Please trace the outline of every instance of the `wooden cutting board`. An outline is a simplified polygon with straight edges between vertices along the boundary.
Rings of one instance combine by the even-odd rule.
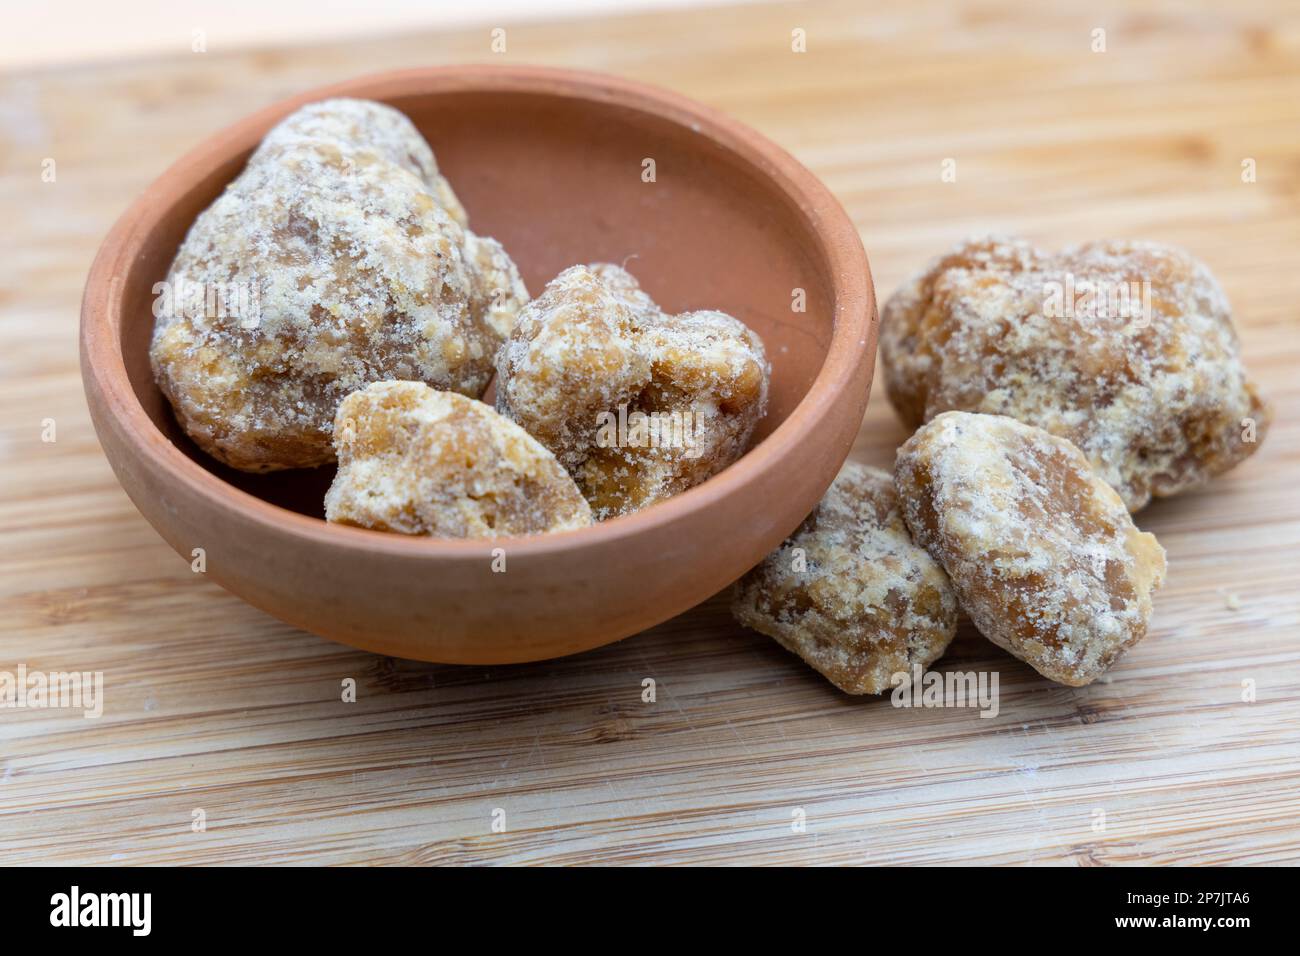
[[[0,75],[0,669],[103,671],[105,705],[99,720],[66,710],[0,710],[0,862],[51,863],[689,863],[1262,863],[1300,860],[1300,51],[1300,9],[1285,3],[1227,2],[1184,13],[1152,2],[1111,14],[1056,5],[927,0],[869,12],[849,3],[761,6],[540,25],[508,25],[508,54],[492,54],[488,28],[291,50],[190,52],[185,31],[173,59]],[[859,225],[883,300],[911,270],[961,236],[996,229],[1054,246],[1095,237],[1147,237],[1181,244],[1212,265],[1235,305],[1248,363],[1276,407],[1276,423],[1257,456],[1225,478],[1139,514],[1169,550],[1170,571],[1149,636],[1099,684],[1079,690],[1053,685],[966,630],[942,668],[999,672],[1000,714],[982,719],[974,709],[894,709],[887,700],[847,698],[769,640],[735,627],[720,597],[645,634],[573,659],[490,669],[426,665],[366,655],[291,629],[226,594],[170,551],[131,506],[100,453],[82,398],[76,351],[79,292],[95,248],[113,220],[152,178],[198,140],[254,108],[314,85],[380,69],[468,61],[530,62],[608,70],[677,89],[742,119],[788,148],[828,183]],[[886,466],[905,435],[878,389],[863,425],[854,457]],[[359,686],[355,704],[339,700],[346,677]],[[790,51],[794,29],[806,30],[807,53]],[[644,679],[655,680],[655,702],[643,702]],[[944,160],[955,160],[956,182],[942,179]]]

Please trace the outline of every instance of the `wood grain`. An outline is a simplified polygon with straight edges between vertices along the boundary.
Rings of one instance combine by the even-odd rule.
[[[971,232],[1010,231],[1053,246],[1099,236],[1146,237],[1182,244],[1210,263],[1235,303],[1248,362],[1278,411],[1273,430],[1256,458],[1208,487],[1143,511],[1139,521],[1168,547],[1171,569],[1150,636],[1098,684],[1080,690],[1051,685],[971,632],[961,635],[943,668],[1000,672],[1001,714],[986,720],[970,709],[907,709],[841,695],[771,641],[737,629],[720,597],[652,631],[578,658],[500,669],[439,667],[369,656],[290,629],[227,595],[173,554],[135,512],[100,454],[82,399],[75,347],[79,290],[98,242],[128,201],[188,146],[252,109],[306,87],[382,68],[491,59],[487,29],[269,52],[179,50],[173,59],[0,76],[0,635],[0,669],[103,671],[107,704],[98,721],[67,710],[0,710],[0,862],[13,863],[1075,863],[1273,863],[1300,860],[1300,426],[1300,11],[1285,3],[1227,2],[1181,10],[1146,2],[1108,12],[1090,5],[924,1],[881,11],[856,4],[797,4],[510,27],[507,60],[604,69],[674,88],[739,117],[786,146],[827,182],[859,225],[882,297],[943,246]],[[878,393],[864,421],[855,456],[886,465],[905,434]],[[789,52],[792,28],[807,29],[808,53]],[[358,702],[340,702],[340,681],[356,678]],[[1089,51],[1095,27],[1107,29],[1107,52]],[[943,159],[957,160],[957,182],[940,182]],[[656,680],[657,702],[642,703],[642,679]],[[57,441],[41,442],[42,420],[56,420]],[[1242,182],[1243,159],[1256,160],[1257,182]],[[57,181],[41,181],[43,159],[56,160]],[[1257,700],[1242,702],[1242,680],[1255,681]],[[806,812],[805,833],[790,826],[796,808]]]

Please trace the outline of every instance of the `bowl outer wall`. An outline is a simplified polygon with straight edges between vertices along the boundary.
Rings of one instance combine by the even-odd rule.
[[[103,243],[90,272],[82,305],[81,356],[83,380],[94,427],[120,483],[146,519],[187,562],[196,548],[204,548],[207,574],[243,600],[293,625],[359,648],[400,657],[445,663],[490,664],[531,661],[575,653],[621,639],[685,611],[727,586],[780,543],[815,506],[850,451],[868,400],[876,350],[877,314],[869,267],[856,230],[834,197],[792,157],[750,129],[677,94],[598,74],[544,68],[471,66],[398,71],[316,89],[266,108],[210,138],[171,167],[120,218]],[[585,529],[526,538],[455,541],[415,538],[338,526],[281,509],[221,481],[185,455],[154,426],[131,389],[121,348],[123,283],[168,198],[217,173],[232,152],[251,148],[277,120],[307,102],[340,94],[382,100],[456,89],[539,92],[618,103],[684,124],[742,158],[796,204],[821,246],[816,251],[834,291],[833,333],[825,362],[802,401],[776,430],[733,466],[696,488],[641,512]],[[493,571],[494,560],[504,556],[505,572]]]

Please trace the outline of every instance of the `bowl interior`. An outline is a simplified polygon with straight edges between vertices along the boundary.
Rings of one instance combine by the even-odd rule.
[[[571,264],[598,261],[623,262],[666,311],[718,308],[743,320],[762,337],[773,369],[769,412],[755,436],[755,444],[775,429],[801,401],[824,363],[832,336],[832,284],[810,223],[778,186],[745,158],[698,130],[697,125],[595,97],[588,99],[545,92],[447,90],[385,100],[408,115],[432,145],[440,165],[465,205],[474,231],[499,239],[517,262],[530,292],[536,295],[550,278]],[[240,171],[254,142],[239,144],[161,213],[122,287],[122,350],[131,387],[153,423],[177,446],[204,468],[261,499],[318,518],[333,467],[256,476],[226,468],[198,450],[184,435],[152,378],[148,360],[154,283],[162,281],[191,222]],[[795,310],[796,290],[802,290],[803,311]],[[653,160],[653,181],[647,181],[647,160]]]

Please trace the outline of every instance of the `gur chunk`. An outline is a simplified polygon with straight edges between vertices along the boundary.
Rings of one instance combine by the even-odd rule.
[[[516,265],[499,241],[489,237],[482,237],[465,231],[464,253],[471,286],[470,309],[475,322],[490,329],[499,342],[503,342],[513,329],[523,307],[530,299]]]
[[[739,320],[715,310],[668,315],[659,309],[628,272],[609,263],[567,268],[521,311],[518,324],[497,356],[497,407],[550,449],[572,475],[599,519],[630,513],[697,485],[740,457],[766,408],[770,370],[760,338]]]
[[[440,172],[432,149],[409,119],[398,110],[374,101],[345,98],[335,98],[307,104],[288,116],[269,132],[249,162],[258,162],[283,146],[307,140],[345,145],[354,150],[371,152],[379,159],[399,166],[416,175],[453,220],[465,228],[469,227],[467,215],[449,182]]]
[[[592,523],[590,508],[554,456],[515,424],[496,413],[490,406],[456,393],[436,390],[418,381],[377,382],[344,398],[339,407],[333,433],[340,468],[324,500],[327,521],[411,535],[463,538],[518,536],[583,527]]]
[[[338,403],[346,395],[374,381],[409,379],[478,397],[493,375],[493,358],[526,295],[515,268],[498,244],[464,231],[426,181],[437,173],[427,146],[405,118],[384,106],[353,101],[329,101],[303,108],[272,130],[238,178],[198,217],[179,248],[156,306],[151,358],[155,378],[185,431],[203,450],[236,469],[255,472],[318,466],[332,461],[331,429]],[[330,139],[347,135],[374,139]]]
[[[950,412],[937,415],[898,450],[895,476],[905,519],[914,539],[942,565],[955,587],[960,604],[983,635],[1052,680],[1079,687],[1099,678],[1124,651],[1143,639],[1152,610],[1152,594],[1166,575],[1165,552],[1152,534],[1139,532],[1119,495],[1094,473],[1086,456],[1068,440],[1005,416]]]
[[[906,527],[892,476],[881,470],[852,463],[846,464],[815,510],[785,542],[738,583],[731,612],[740,623],[769,636],[817,670],[839,689],[849,694],[879,694],[911,678],[914,666],[926,667],[943,655],[956,631],[958,611],[956,595],[943,569],[925,550],[914,543]]]
[[[982,238],[963,242],[905,283],[886,305],[882,315],[881,354],[889,398],[901,419],[912,429],[950,409],[1006,415],[1073,441],[1134,512],[1156,497],[1170,496],[1231,468],[1257,450],[1272,414],[1242,365],[1230,306],[1209,268],[1180,249],[1146,241],[1094,241],[1053,254],[1014,239]]]

